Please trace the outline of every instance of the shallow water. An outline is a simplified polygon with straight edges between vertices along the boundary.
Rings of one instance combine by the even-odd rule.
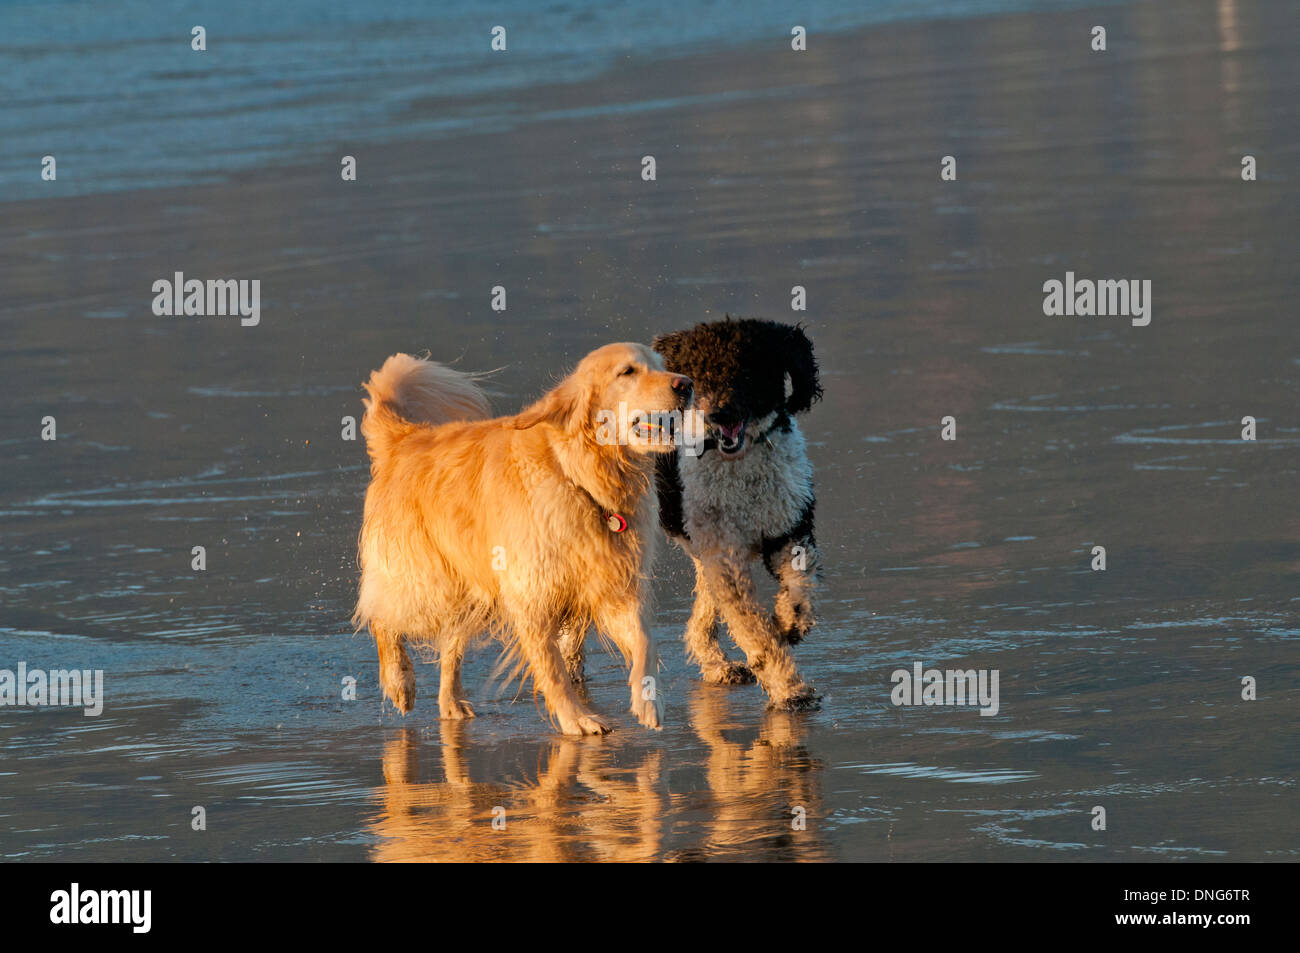
[[[489,9],[474,0],[387,0],[355,4],[334,0],[233,0],[198,8],[184,0],[0,0],[0,195],[29,198],[225,181],[232,170],[256,169],[345,143],[352,146],[513,128],[534,118],[519,109],[514,94],[535,84],[588,80],[628,57],[660,58],[789,36],[792,12],[782,0],[663,0],[650,6],[633,0],[496,0]],[[868,24],[1026,9],[1048,10],[1080,6],[1079,0],[803,0],[797,19],[820,35]],[[53,153],[66,168],[57,188],[31,174],[35,163]],[[492,29],[505,27],[506,51],[491,49]],[[204,27],[206,50],[192,49],[194,26]],[[429,98],[439,101],[437,112],[414,109]],[[502,92],[485,108],[482,92]]]
[[[1296,803],[1300,537],[1297,297],[1297,25],[1280,4],[1220,1],[1107,9],[1111,46],[1104,59],[1086,50],[1091,11],[899,25],[822,38],[803,60],[751,48],[616,69],[595,82],[508,92],[516,109],[567,114],[503,132],[361,151],[359,182],[341,185],[334,164],[236,174],[232,183],[6,204],[0,230],[3,421],[0,437],[0,666],[104,668],[105,713],[0,707],[0,856],[11,859],[1295,860],[1300,848]],[[494,405],[513,411],[588,349],[732,312],[788,317],[790,285],[804,284],[827,397],[803,422],[818,480],[818,533],[828,570],[819,626],[796,658],[827,699],[820,714],[766,714],[758,689],[701,686],[681,655],[692,580],[678,552],[663,559],[656,588],[668,727],[648,734],[626,716],[622,668],[597,649],[589,661],[592,703],[619,725],[607,739],[561,739],[548,731],[528,690],[491,681],[492,653],[472,658],[465,681],[481,717],[463,726],[434,720],[435,667],[419,666],[420,702],[405,720],[379,705],[373,643],[349,631],[365,450],[339,438],[341,416],[360,413],[359,381],[391,351],[425,349],[468,368],[496,368]],[[174,272],[263,279],[262,323],[152,317],[150,283]],[[1043,316],[1041,285],[1065,274],[1153,280],[1153,322]],[[892,705],[890,672],[915,664],[1000,671],[1000,711]],[[636,173],[643,153],[659,155],[659,180],[647,189]],[[959,156],[958,182],[938,182],[942,154]],[[1259,156],[1260,181],[1240,182],[1243,152]],[[490,311],[489,288],[509,288],[509,311]],[[57,416],[58,441],[37,440],[43,415]],[[207,572],[190,571],[192,546],[207,547]],[[1240,700],[1244,675],[1258,679],[1258,701]],[[207,808],[208,830],[190,830],[192,806]],[[957,417],[957,441],[939,439],[943,416]],[[1239,439],[1244,415],[1258,419],[1258,440]],[[1091,830],[1093,806],[1107,807],[1108,830]],[[1097,544],[1107,547],[1107,571],[1088,568]],[[340,699],[345,676],[358,678],[358,701]]]

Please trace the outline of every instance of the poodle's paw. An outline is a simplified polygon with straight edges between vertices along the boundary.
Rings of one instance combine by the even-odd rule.
[[[802,683],[792,687],[790,691],[782,697],[771,699],[768,706],[770,710],[794,712],[816,711],[821,709],[821,695],[812,687]]]
[[[796,601],[779,601],[777,610],[772,620],[777,630],[780,641],[787,645],[796,645],[803,641],[815,625],[815,618],[811,602],[804,600]]]
[[[721,664],[702,668],[702,679],[707,683],[719,685],[738,685],[753,684],[756,680],[754,673],[745,665],[739,662],[729,660]]]

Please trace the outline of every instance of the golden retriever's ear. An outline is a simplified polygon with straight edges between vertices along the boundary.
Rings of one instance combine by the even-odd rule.
[[[590,398],[586,388],[577,381],[574,376],[571,376],[516,416],[514,423],[515,429],[528,429],[544,421],[564,430],[575,430],[581,423],[586,413]]]

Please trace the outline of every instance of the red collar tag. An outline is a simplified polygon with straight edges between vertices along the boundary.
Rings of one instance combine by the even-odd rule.
[[[605,515],[606,524],[610,531],[617,533],[622,533],[627,529],[628,525],[627,521],[624,517],[617,513],[610,512]]]

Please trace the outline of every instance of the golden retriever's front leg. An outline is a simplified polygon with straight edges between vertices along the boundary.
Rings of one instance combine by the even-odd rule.
[[[465,697],[461,682],[460,671],[464,653],[463,639],[455,638],[442,650],[439,693],[439,705],[441,718],[454,720],[475,717],[475,713],[471,705]]]
[[[661,729],[663,719],[663,704],[657,684],[658,657],[653,639],[643,617],[643,610],[638,601],[623,604],[601,607],[596,618],[597,626],[616,643],[630,662],[629,682],[631,689],[631,710],[641,724],[648,728]]]
[[[539,620],[516,613],[514,629],[519,648],[526,660],[535,685],[543,694],[563,733],[567,735],[595,735],[607,733],[612,729],[584,705],[578,696],[569,676],[556,636],[560,620],[548,619]]]
[[[384,697],[388,698],[403,715],[409,713],[414,706],[416,694],[413,665],[405,649],[403,636],[390,630],[378,622],[371,621],[370,630],[376,641],[380,668],[379,675]]]

